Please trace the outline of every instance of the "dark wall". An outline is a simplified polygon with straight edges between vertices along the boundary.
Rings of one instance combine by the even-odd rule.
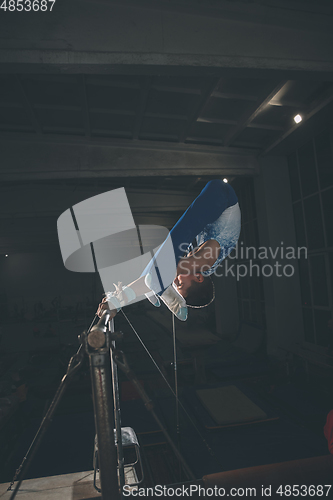
[[[99,276],[92,273],[76,273],[68,271],[63,264],[60,252],[54,251],[49,253],[37,253],[15,254],[6,257],[1,255],[0,264],[0,273],[1,277],[0,288],[0,300],[1,314],[0,323],[18,316],[22,319],[22,311],[25,319],[30,320],[36,316],[40,317],[43,311],[40,306],[40,302],[44,311],[61,308],[63,317],[65,312],[71,307],[74,311],[80,301],[91,305],[99,303],[102,291]]]

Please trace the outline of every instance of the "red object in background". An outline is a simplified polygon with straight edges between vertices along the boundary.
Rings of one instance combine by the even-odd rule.
[[[324,427],[324,434],[328,442],[328,448],[330,453],[333,454],[333,410],[332,410],[328,413],[326,423]]]

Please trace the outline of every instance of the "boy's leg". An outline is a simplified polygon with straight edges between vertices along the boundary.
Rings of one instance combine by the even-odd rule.
[[[236,204],[238,200],[233,188],[228,184],[221,180],[217,179],[207,183],[205,187],[198,196],[171,230],[170,233],[177,263],[184,254],[187,248],[198,234],[209,224],[217,220],[227,208]]]

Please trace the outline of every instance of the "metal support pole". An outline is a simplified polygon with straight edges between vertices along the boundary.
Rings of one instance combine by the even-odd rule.
[[[89,355],[92,384],[95,422],[98,444],[99,466],[99,471],[101,486],[103,500],[120,499],[117,472],[117,454],[115,445],[113,419],[111,379],[109,353],[98,353]]]
[[[175,384],[176,406],[176,428],[177,430],[178,444],[180,440],[180,435],[179,414],[179,407],[178,386],[178,382],[177,361],[176,340],[175,321],[175,317],[172,313],[172,318],[173,340],[174,362],[174,378]]]
[[[122,443],[121,424],[121,412],[120,408],[119,387],[117,364],[115,362],[113,355],[112,349],[110,349],[111,368],[112,376],[113,399],[114,403],[114,412],[115,430],[117,442],[118,463],[120,490],[122,492],[125,484],[124,461],[123,447]],[[114,333],[114,319],[109,320],[109,328],[110,332]],[[112,347],[115,351],[116,345],[115,341],[112,341]]]
[[[92,386],[95,422],[98,445],[99,473],[103,500],[119,500],[120,498],[117,469],[117,452],[115,444],[114,431],[114,423],[112,401],[111,373],[110,344],[109,337],[106,326],[111,314],[106,311],[99,323],[91,331],[87,339],[86,348],[89,356]]]
[[[179,410],[179,405],[178,382],[178,376],[177,357],[176,334],[175,317],[172,313],[172,323],[173,343],[174,365],[174,382],[175,386],[176,404],[176,421],[177,443],[179,452],[181,448],[180,433]],[[180,481],[182,472],[181,464],[179,461],[179,476],[178,480]]]

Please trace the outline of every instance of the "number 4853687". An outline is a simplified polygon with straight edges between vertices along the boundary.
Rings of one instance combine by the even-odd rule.
[[[7,11],[7,10],[12,12],[15,11],[52,11],[54,5],[56,0],[3,0],[0,6],[0,9]]]

